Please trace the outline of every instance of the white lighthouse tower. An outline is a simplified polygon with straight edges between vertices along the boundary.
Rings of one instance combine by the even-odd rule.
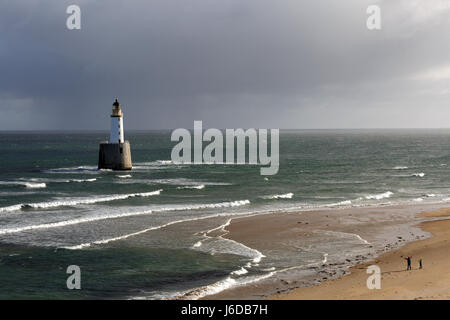
[[[120,104],[116,98],[112,110],[109,142],[104,142],[100,143],[98,167],[100,169],[127,170],[131,170],[132,168],[130,145],[129,141],[124,141],[123,119],[123,115]]]
[[[123,114],[119,103],[117,99],[116,98],[114,104],[113,102],[113,107],[111,117],[110,136],[109,143],[124,143],[123,119]]]

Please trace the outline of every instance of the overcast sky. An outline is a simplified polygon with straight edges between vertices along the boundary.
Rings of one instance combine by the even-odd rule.
[[[165,0],[138,1],[134,0],[81,0],[0,0],[0,130],[47,129],[108,129],[111,105],[116,96],[123,106],[125,129],[146,129],[193,128],[193,120],[203,120],[205,127],[230,128],[246,127],[267,128],[343,128],[450,127],[450,0]],[[367,6],[375,3],[381,7],[382,30],[370,31],[366,28]],[[66,25],[66,7],[75,3],[81,7],[81,30],[67,30]]]

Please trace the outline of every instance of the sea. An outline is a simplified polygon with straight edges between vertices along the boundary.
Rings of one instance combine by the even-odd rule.
[[[174,143],[170,139],[171,131],[126,131],[126,138],[131,144],[133,167],[131,171],[97,170],[98,144],[108,138],[108,132],[0,132],[0,299],[198,299],[238,286],[254,283],[274,276],[278,270],[324,262],[324,256],[342,250],[357,250],[359,245],[355,238],[338,237],[332,233],[312,235],[302,240],[309,249],[292,254],[262,252],[221,235],[233,219],[250,215],[330,209],[330,214],[343,208],[425,203],[444,203],[450,201],[450,130],[280,130],[279,173],[272,176],[262,176],[258,165],[205,165],[174,164],[170,157]],[[79,266],[81,273],[81,290],[67,289],[67,268],[72,265]]]

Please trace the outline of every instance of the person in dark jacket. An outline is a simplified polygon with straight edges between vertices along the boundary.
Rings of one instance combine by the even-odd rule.
[[[411,256],[409,256],[406,258],[404,259],[407,260],[407,270],[412,270],[411,262],[412,260],[411,261]]]

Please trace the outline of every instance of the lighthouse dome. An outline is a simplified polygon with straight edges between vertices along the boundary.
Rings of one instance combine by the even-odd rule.
[[[119,103],[117,98],[116,98],[114,103],[113,104],[112,112],[112,116],[118,117],[122,117],[123,116],[123,112],[122,114],[120,103]]]

